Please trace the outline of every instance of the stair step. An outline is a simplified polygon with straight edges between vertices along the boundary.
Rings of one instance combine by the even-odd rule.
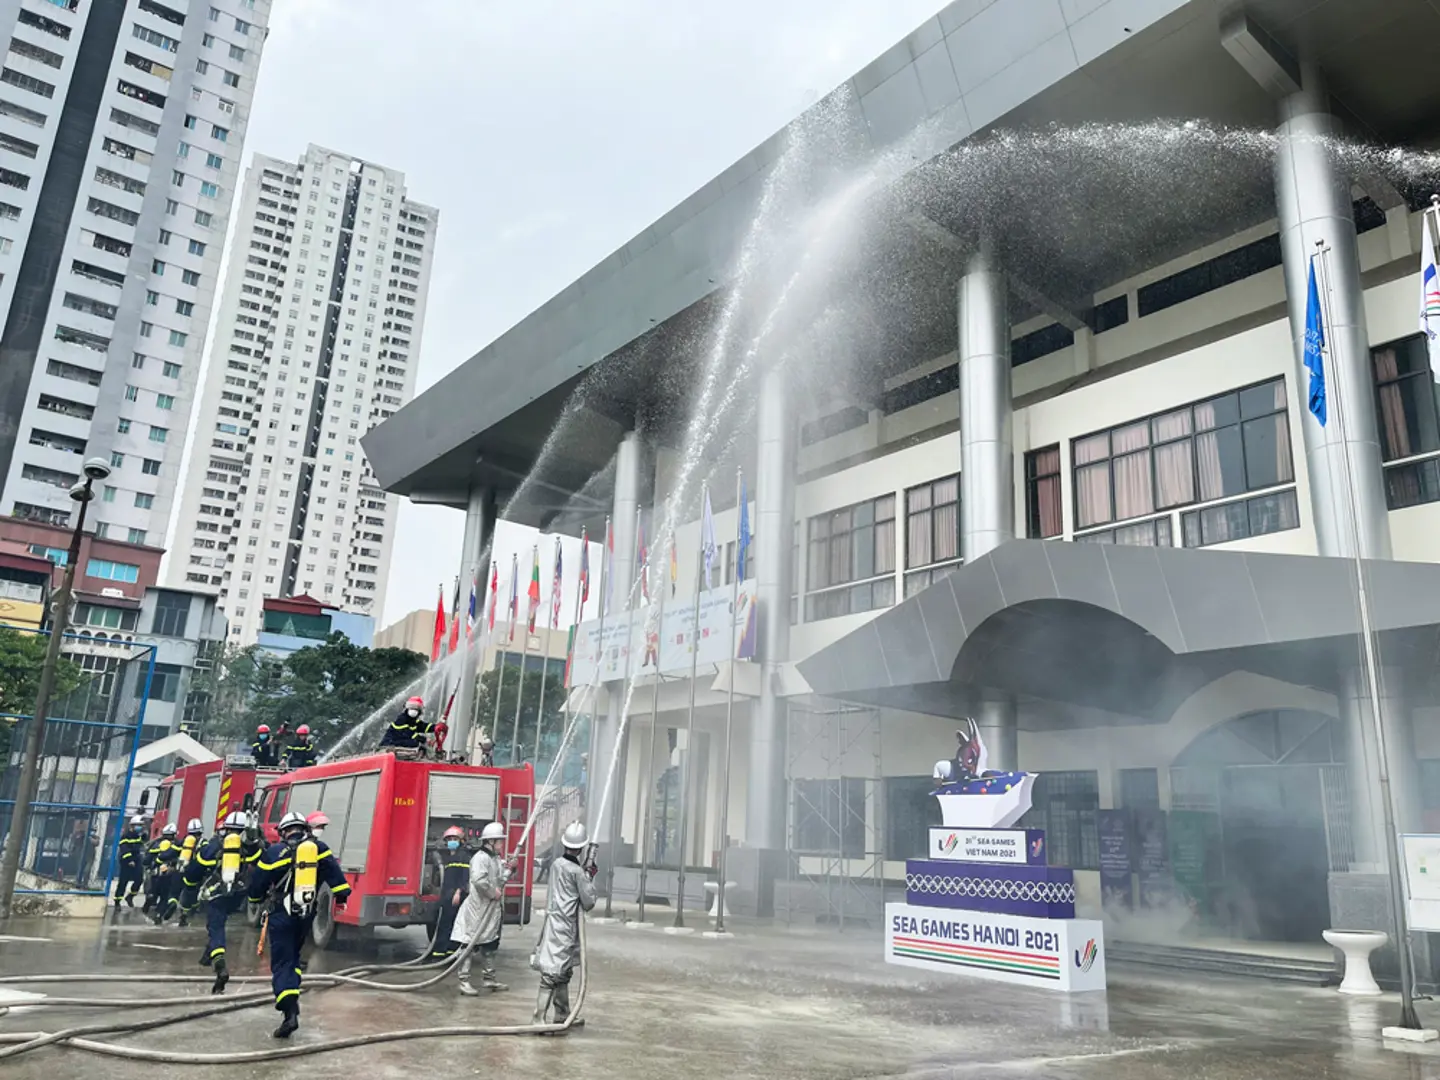
[[[1119,942],[1109,946],[1110,961],[1123,966],[1139,966],[1177,971],[1200,971],[1216,974],[1281,981],[1321,987],[1337,982],[1333,963],[1317,960],[1259,955],[1180,946],[1163,946]]]

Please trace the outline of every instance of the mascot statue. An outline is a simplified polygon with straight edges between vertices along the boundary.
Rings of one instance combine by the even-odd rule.
[[[957,750],[954,759],[937,761],[933,778],[937,788],[933,793],[940,805],[943,825],[947,828],[995,829],[1013,827],[1031,808],[1032,792],[1037,774],[1021,772],[994,772],[987,769],[987,752],[976,722],[967,717],[962,728],[956,732]]]

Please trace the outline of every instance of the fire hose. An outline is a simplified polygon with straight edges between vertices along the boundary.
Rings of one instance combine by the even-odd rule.
[[[132,1034],[269,1002],[269,994],[244,995],[227,1002],[146,1020],[84,1025],[53,1032],[0,1033],[0,1044],[10,1044],[8,1049],[0,1050],[0,1060],[48,1046],[61,1044],[101,1055],[160,1064],[235,1064],[265,1062],[378,1044],[419,1039],[565,1034],[579,1021],[588,986],[585,920],[582,914],[578,920],[578,989],[573,1007],[564,1022],[509,1025],[457,1025],[378,1032],[315,1043],[290,1045],[265,1050],[212,1053],[156,1050],[93,1040],[85,1036],[100,1034]],[[472,951],[476,944],[473,940],[434,977],[419,983],[400,985],[376,983],[340,974],[315,976],[315,981],[332,980],[329,985],[357,985],[404,992],[422,989],[440,981]],[[21,976],[0,978],[0,982],[43,981],[163,981],[165,976],[121,976],[106,980],[103,976]],[[394,970],[408,964],[360,966],[347,971]],[[177,980],[194,981],[196,977],[179,976]]]

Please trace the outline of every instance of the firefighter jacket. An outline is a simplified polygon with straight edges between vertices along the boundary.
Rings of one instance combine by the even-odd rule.
[[[248,887],[248,900],[257,903],[288,894],[294,870],[294,848],[283,842],[268,845],[260,856],[251,875]],[[351,888],[333,852],[323,841],[315,840],[318,851],[317,881],[329,887],[336,901],[343,904],[348,898]]]
[[[220,880],[220,865],[223,852],[224,836],[223,831],[211,837],[199,848],[184,870],[182,880],[186,890],[196,890],[205,885],[206,900],[224,890]],[[242,842],[241,853],[241,875],[251,875],[261,855],[263,844],[247,836]]]
[[[298,739],[287,748],[286,755],[288,768],[294,769],[316,764],[317,758],[317,749],[312,741],[308,738]]]

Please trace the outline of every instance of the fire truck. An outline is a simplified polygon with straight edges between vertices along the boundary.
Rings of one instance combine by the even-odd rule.
[[[505,922],[528,925],[531,914],[534,844],[521,843],[535,798],[534,767],[495,768],[407,758],[392,752],[381,752],[297,769],[266,777],[256,800],[260,825],[268,842],[278,840],[277,826],[286,813],[323,811],[330,820],[323,839],[335,853],[353,889],[345,909],[334,908],[327,890],[323,892],[313,929],[314,945],[325,949],[334,938],[338,926],[375,927],[433,926],[438,917],[444,831],[455,825],[465,830],[470,847],[477,849],[482,828],[494,820],[507,827],[506,854],[518,856],[516,871],[504,892]]]
[[[231,811],[241,809],[267,779],[283,775],[279,768],[257,768],[252,757],[245,755],[234,755],[225,759],[179,767],[159,784],[151,827],[151,838],[157,837],[167,823],[174,823],[182,836],[190,819],[199,818],[204,824],[207,836],[212,834]]]

